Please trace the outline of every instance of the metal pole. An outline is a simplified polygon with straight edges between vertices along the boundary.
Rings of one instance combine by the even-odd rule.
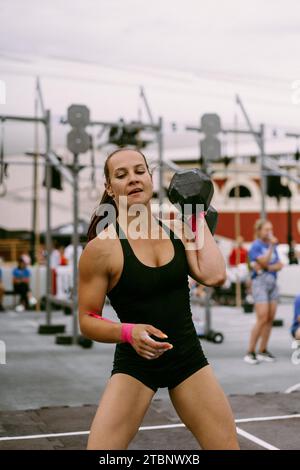
[[[50,112],[51,111],[47,110],[45,115],[46,119],[46,250],[47,254],[46,273],[46,324],[49,325],[51,324],[51,303],[49,297],[51,293],[52,289],[52,278],[51,273],[50,258],[52,246],[51,233],[51,163],[48,155],[50,151],[51,145],[50,118]]]
[[[266,218],[266,200],[265,198],[267,190],[267,184],[265,172],[265,155],[264,146],[265,132],[265,128],[264,124],[260,124],[260,140],[261,144],[260,147],[261,151],[260,166],[261,188],[261,218],[264,219]]]
[[[34,266],[36,259],[36,241],[37,219],[37,186],[38,182],[37,180],[38,168],[37,161],[38,157],[37,154],[34,158],[33,165],[33,191],[32,212],[32,220],[31,239],[30,256],[31,254],[32,263]]]
[[[235,292],[236,302],[236,306],[240,308],[242,303],[241,288],[241,282],[239,273],[240,257],[240,249],[238,241],[240,236],[241,229],[240,214],[240,186],[239,175],[238,172],[235,183],[234,194],[236,204],[236,208],[234,217],[235,227],[236,252],[236,287]],[[235,165],[238,166],[238,159],[239,155],[238,148],[238,138],[239,134],[235,132],[234,136],[235,158]],[[234,118],[234,126],[236,130],[238,127],[238,120],[237,113],[235,113]]]
[[[159,171],[159,204],[161,208],[162,206],[165,194],[164,188],[163,183],[164,185],[164,177],[163,152],[163,138],[162,131],[163,121],[161,117],[159,118],[158,135],[158,151]]]
[[[152,113],[147,99],[145,94],[143,86],[141,86],[140,89],[140,95],[143,99],[148,115],[151,123],[153,126],[154,121]]]
[[[73,344],[77,344],[78,330],[78,292],[77,288],[78,266],[78,247],[79,243],[78,230],[78,175],[79,171],[78,158],[78,154],[74,154],[73,169],[73,178],[74,182],[73,191],[73,222],[74,226],[73,231],[73,284],[72,297],[73,305],[72,303],[73,317]]]
[[[266,188],[265,163],[264,136],[264,126],[265,125],[261,124],[259,133],[255,132],[249,117],[243,105],[243,104],[238,95],[236,95],[236,102],[240,107],[247,123],[251,132],[255,139],[260,150],[260,165],[261,187],[261,218],[264,219],[266,218],[266,206],[265,202]]]
[[[38,96],[39,101],[43,115],[45,115],[45,109],[43,97],[41,88],[40,81],[39,77],[37,75],[36,82],[36,89]]]
[[[237,103],[240,107],[247,123],[251,133],[254,137],[260,149],[261,149],[261,141],[259,133],[255,132],[249,117],[245,109],[241,100],[237,94],[236,96],[236,101]]]
[[[0,115],[0,119],[8,121],[12,121],[31,122],[38,122],[46,124],[47,118],[38,118],[25,116],[9,115]],[[45,115],[47,115],[47,110],[46,113]]]
[[[289,264],[293,264],[293,263],[295,256],[292,243],[293,239],[292,228],[292,221],[291,202],[291,197],[287,197],[287,206],[288,204],[287,211],[287,234],[288,252]]]
[[[199,139],[199,163],[201,166],[201,171],[206,174],[208,175],[208,163],[206,159],[202,156],[201,149],[201,139]]]
[[[118,126],[122,128],[126,127],[128,129],[136,129],[137,127],[143,130],[155,131],[159,131],[159,126],[158,126],[154,124],[144,123],[139,121],[135,122],[126,123],[122,119],[122,122],[118,121],[117,122],[97,121],[91,121],[90,120],[86,127],[95,126],[99,126],[108,127]],[[61,118],[60,121],[61,124],[68,124],[68,122],[65,118]]]
[[[211,296],[211,288],[207,287],[205,287],[205,295],[206,293],[205,300],[205,322],[204,335],[207,337],[209,334],[211,330],[211,300],[210,302]]]
[[[38,123],[35,123],[34,132],[35,147],[34,151],[33,162],[33,186],[32,209],[32,223],[31,242],[30,253],[32,261],[32,265],[34,265],[36,260],[37,250],[36,242],[37,222],[37,203],[38,181],[38,150],[39,146],[38,139]],[[35,118],[38,114],[38,98],[35,93],[35,99],[34,103],[35,111]]]

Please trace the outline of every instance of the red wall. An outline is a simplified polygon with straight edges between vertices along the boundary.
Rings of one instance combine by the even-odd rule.
[[[219,216],[218,224],[216,234],[222,236],[232,239],[235,239],[235,214],[231,213],[221,212]],[[268,219],[272,222],[274,229],[274,233],[280,243],[287,243],[287,213],[272,213],[268,213]],[[260,218],[260,214],[256,212],[250,213],[240,213],[240,222],[241,234],[247,243],[253,240],[253,227],[256,220]],[[300,243],[300,212],[294,213],[292,215],[292,231],[293,239],[298,243]]]

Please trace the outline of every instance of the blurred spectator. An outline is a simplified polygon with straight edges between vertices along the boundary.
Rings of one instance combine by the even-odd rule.
[[[294,305],[294,313],[293,322],[291,328],[291,333],[293,337],[297,340],[300,340],[300,295],[299,295],[295,298]]]
[[[68,260],[65,255],[65,247],[61,245],[60,245],[58,241],[54,241],[53,246],[53,248],[50,255],[50,266],[53,270],[59,266],[65,266],[69,264]]]
[[[205,286],[201,284],[197,284],[197,286],[195,288],[195,296],[201,298],[201,299],[205,299],[206,295]]]
[[[74,248],[73,244],[70,244],[65,248],[64,253],[64,257],[67,259],[68,265],[73,265],[74,249]],[[82,246],[80,245],[78,245],[77,254],[77,259],[79,262],[79,259],[83,250]]]
[[[229,265],[231,266],[235,266],[239,264],[243,264],[247,263],[248,256],[248,252],[246,248],[243,245],[244,240],[242,236],[238,236],[236,242],[236,246],[233,247],[229,255]]]
[[[256,364],[260,361],[273,362],[276,358],[267,350],[267,346],[276,312],[279,295],[277,283],[277,272],[281,270],[283,266],[279,259],[277,248],[278,241],[273,234],[273,227],[270,221],[259,219],[255,224],[255,235],[256,239],[251,246],[249,252],[249,260],[251,269],[252,287],[252,293],[255,306],[256,316],[256,322],[251,332],[249,347],[248,352],[244,358],[245,362],[252,364]],[[260,340],[259,352],[256,356],[256,347],[259,340]]]
[[[53,247],[50,254],[50,265],[51,269],[55,269],[56,268],[60,265],[61,255],[58,242],[56,241],[53,242]]]
[[[3,299],[5,290],[4,287],[2,280],[2,270],[0,267],[0,312],[4,312],[5,310],[3,306]]]
[[[32,263],[32,261],[28,250],[24,250],[20,257],[24,262],[26,266],[30,266]]]
[[[23,260],[20,256],[17,267],[13,269],[12,273],[13,277],[13,283],[15,295],[16,294],[20,295],[20,304],[16,308],[16,312],[21,312],[36,304],[36,299],[33,297],[29,287],[30,275],[31,275],[29,270]]]
[[[190,292],[192,296],[198,297],[201,299],[205,299],[206,295],[205,286],[196,282],[195,280],[190,277],[189,278],[189,284]]]
[[[60,265],[63,266],[67,265],[68,263],[68,261],[64,254],[64,251],[65,249],[62,245],[59,249],[60,255]]]

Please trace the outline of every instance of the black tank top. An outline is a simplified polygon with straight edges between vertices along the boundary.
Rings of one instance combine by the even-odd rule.
[[[188,279],[188,265],[184,246],[182,241],[158,219],[159,224],[170,236],[174,249],[174,255],[171,261],[159,267],[150,267],[142,263],[135,255],[127,238],[117,222],[115,226],[118,236],[122,234],[120,239],[124,257],[123,269],[119,281],[107,295],[121,322],[150,324],[158,328],[168,335],[168,341],[174,345],[174,353],[187,348],[190,341],[193,340],[199,343],[194,326],[190,306]],[[129,350],[128,346],[134,351],[130,345],[122,343],[117,345],[119,349]]]

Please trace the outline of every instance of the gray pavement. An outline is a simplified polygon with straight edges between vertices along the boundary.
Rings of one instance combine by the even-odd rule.
[[[95,404],[77,407],[46,407],[34,410],[18,411],[0,411],[0,450],[82,450],[86,448],[89,428],[96,410]],[[299,450],[300,420],[300,391],[289,394],[272,393],[256,395],[237,395],[229,397],[236,420],[239,444],[242,450],[287,450]],[[199,450],[199,445],[189,430],[183,426],[168,400],[154,398],[139,430],[129,447],[130,450]]]
[[[0,410],[29,409],[50,406],[69,405],[74,406],[97,403],[110,373],[115,345],[94,343],[92,349],[83,349],[77,346],[64,346],[56,345],[53,336],[37,335],[38,324],[45,322],[45,313],[26,312],[21,314],[11,311],[0,315],[0,339],[6,343],[6,365],[0,365]],[[243,356],[246,350],[250,330],[254,320],[254,314],[245,314],[234,307],[212,307],[212,328],[225,334],[225,341],[221,344],[214,344],[202,339],[203,348],[226,394],[254,394],[260,392],[283,392],[300,381],[300,365],[296,366],[291,363],[291,338],[289,332],[289,327],[292,316],[292,305],[279,305],[278,318],[284,319],[284,327],[273,328],[269,349],[277,356],[276,363],[262,363],[252,366],[243,362]],[[72,319],[61,312],[54,312],[53,323],[66,323],[68,332],[71,332]],[[105,306],[105,315],[114,319],[114,314],[111,306]],[[155,396],[168,397],[167,391],[161,388]]]
[[[92,349],[83,349],[78,346],[56,346],[54,336],[37,335],[38,325],[45,322],[45,313],[9,311],[0,315],[0,340],[6,343],[6,364],[0,364],[0,449],[85,449],[88,431],[100,397],[110,373],[115,345],[94,343]],[[269,349],[278,357],[276,363],[261,363],[252,367],[243,361],[251,327],[255,319],[254,314],[245,314],[237,308],[215,306],[212,310],[212,328],[223,333],[226,339],[221,345],[202,340],[202,345],[218,379],[229,397],[237,424],[239,441],[242,449],[300,449],[300,365],[296,366],[291,363],[291,340],[289,329],[292,316],[292,304],[279,305],[277,318],[284,319],[284,327],[273,328]],[[143,422],[143,426],[131,444],[129,449],[197,449],[198,445],[191,433],[182,425],[170,402],[167,390],[161,389],[157,393]],[[72,318],[58,311],[53,313],[52,323],[65,323],[71,334]],[[105,316],[115,320],[114,313],[110,306],[105,306]],[[294,386],[296,391],[288,394],[282,393]],[[154,430],[148,426],[160,426]],[[22,436],[32,436],[23,440]],[[266,421],[260,419],[266,417]],[[166,425],[170,427],[162,429]]]

